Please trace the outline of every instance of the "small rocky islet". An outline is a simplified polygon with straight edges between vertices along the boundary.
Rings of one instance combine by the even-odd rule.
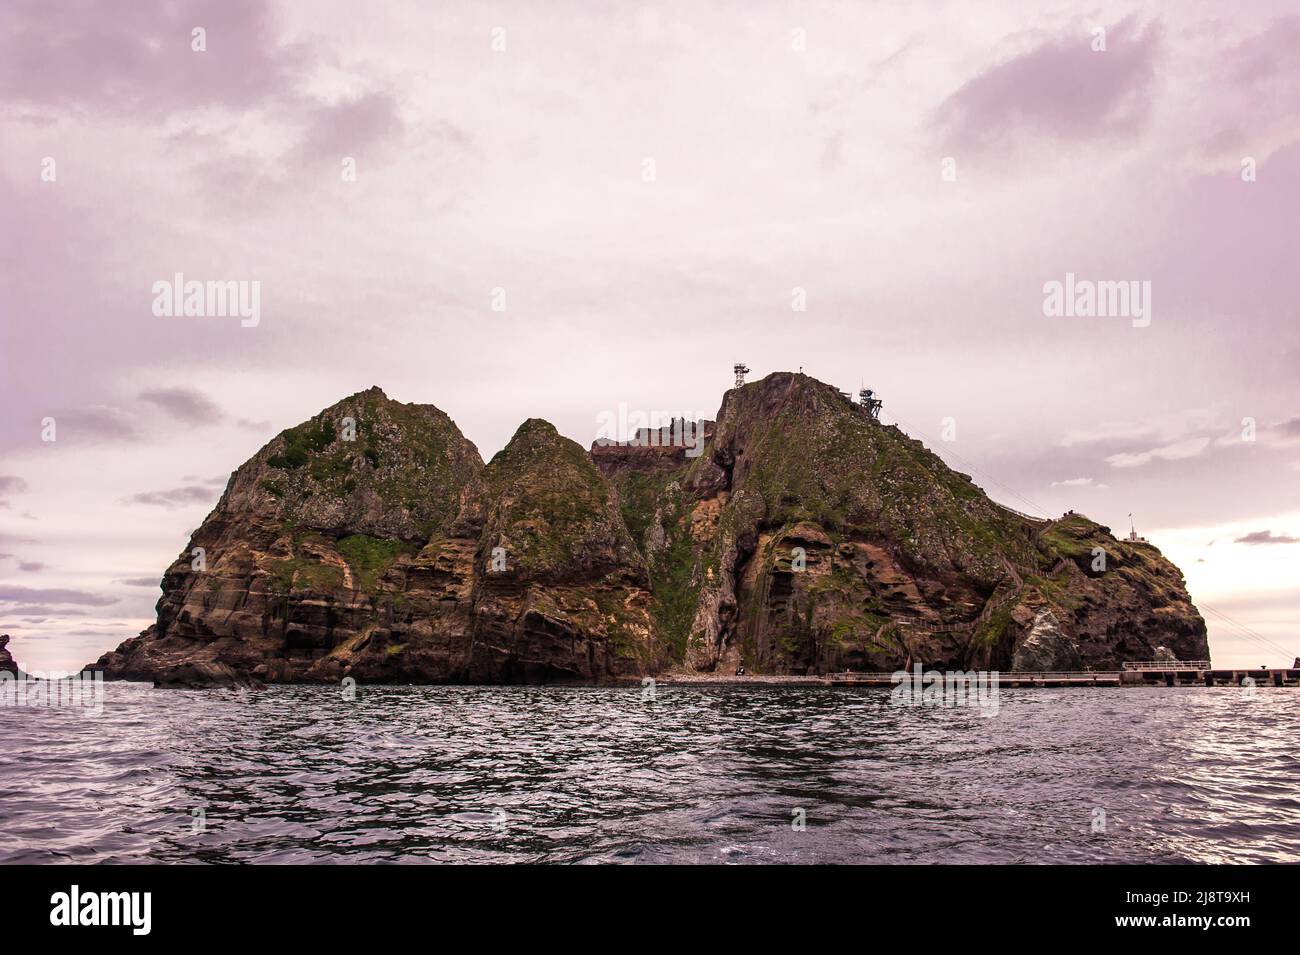
[[[715,421],[696,424],[704,449],[682,445],[671,428],[585,449],[541,419],[528,419],[489,463],[439,408],[390,400],[377,386],[348,397],[273,439],[233,473],[219,502],[163,576],[155,624],[90,665],[110,679],[147,680],[163,686],[223,685],[242,682],[501,683],[604,683],[672,673],[810,675],[842,670],[890,671],[915,664],[965,670],[1116,669],[1123,662],[1169,653],[1180,659],[1208,659],[1206,628],[1176,567],[1145,541],[1123,540],[1078,513],[1043,522],[1006,509],[896,426],[882,424],[835,388],[802,374],[776,373],[726,392]]]
[[[7,673],[17,676],[22,672],[18,667],[11,653],[8,649],[8,645],[11,638],[8,634],[0,634],[0,673]]]

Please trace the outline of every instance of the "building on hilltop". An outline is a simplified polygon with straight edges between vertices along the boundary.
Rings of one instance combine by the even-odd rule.
[[[1129,513],[1131,529],[1130,528],[1130,533],[1126,539],[1128,542],[1135,543],[1148,543],[1147,539],[1137,535],[1133,521],[1133,515]]]

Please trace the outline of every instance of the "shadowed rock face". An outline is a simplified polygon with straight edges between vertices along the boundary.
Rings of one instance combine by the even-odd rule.
[[[1204,624],[1187,597],[1180,573],[1149,545],[1115,541],[1107,529],[1076,515],[1038,524],[1008,511],[899,430],[873,421],[831,387],[801,375],[776,374],[728,393],[698,457],[663,442],[600,446],[589,453],[541,420],[529,419],[487,466],[447,416],[434,407],[393,402],[376,388],[351,396],[273,440],[233,474],[224,496],[165,575],[156,624],[93,664],[111,678],[150,679],[165,685],[357,679],[362,682],[599,682],[681,667],[707,671],[745,664],[752,672],[805,673],[844,668],[891,669],[910,663],[1008,669],[1046,611],[1086,665],[1104,667],[1168,646],[1181,658],[1207,658]],[[1105,571],[1092,570],[1097,547],[1108,555]]]

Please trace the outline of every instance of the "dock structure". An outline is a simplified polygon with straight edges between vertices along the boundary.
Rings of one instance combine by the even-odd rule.
[[[1053,687],[1076,686],[1121,686],[1120,671],[1062,671],[1058,672],[1000,672],[987,674],[990,679],[996,677],[998,687]],[[891,687],[900,683],[900,677],[896,673],[847,671],[827,674],[826,681],[833,686]],[[902,671],[906,679],[912,679],[911,671]],[[935,671],[941,681],[947,675],[941,671]]]
[[[1124,685],[1151,686],[1202,685],[1209,686],[1300,686],[1300,668],[1212,669],[1209,660],[1184,661],[1156,660],[1152,661],[1131,661],[1123,664],[1122,681]]]
[[[1300,686],[1300,668],[1263,668],[1252,670],[1247,669],[1227,670],[1203,670],[1204,685],[1209,686],[1252,686],[1293,687]]]
[[[1167,660],[1127,661],[1121,665],[1121,680],[1124,685],[1171,686],[1202,683],[1204,679],[1203,674],[1209,670],[1210,660],[1177,661],[1179,660]]]
[[[1219,686],[1224,687],[1300,687],[1300,668],[1216,670],[1209,669],[1207,661],[1142,661],[1123,664],[1123,669],[1114,671],[1060,671],[988,672],[987,679],[996,679],[998,687],[1070,687],[1074,686],[1129,687]],[[827,674],[824,681],[832,686],[891,687],[898,684],[900,677],[895,672],[866,672],[845,671]],[[906,679],[912,679],[912,671],[901,671]],[[948,673],[935,669],[936,676],[947,677]]]

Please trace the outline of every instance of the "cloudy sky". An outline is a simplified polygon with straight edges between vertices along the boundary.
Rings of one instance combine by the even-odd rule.
[[[543,416],[586,445],[602,414],[619,408],[712,415],[739,359],[762,374],[798,368],[847,389],[874,385],[893,420],[1012,507],[1054,515],[1070,507],[1123,531],[1129,518],[1184,569],[1221,665],[1289,664],[1300,651],[1300,342],[1300,18],[1293,3],[1212,3],[637,3],[414,3],[306,3],[6,0],[0,10],[0,625],[29,669],[76,668],[150,623],[160,574],[217,499],[228,473],[280,430],[373,383],[398,400],[438,404],[489,457],[527,416]],[[260,282],[260,320],[155,316],[153,284],[179,272],[188,279]],[[1044,315],[1044,283],[1078,279],[1151,282],[1151,319]],[[42,419],[53,417],[57,440],[42,441]]]

